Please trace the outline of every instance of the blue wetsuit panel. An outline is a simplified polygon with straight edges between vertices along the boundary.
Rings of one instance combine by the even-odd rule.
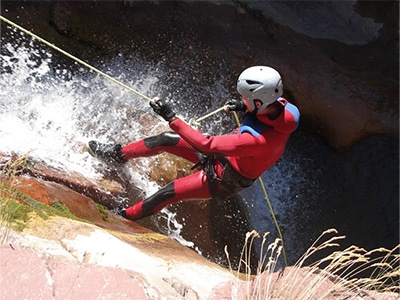
[[[252,134],[253,136],[258,137],[263,131],[266,127],[267,125],[261,122],[253,116],[249,115],[248,115],[246,116],[245,116],[242,124],[239,129],[239,131],[241,134],[245,132],[248,132]]]

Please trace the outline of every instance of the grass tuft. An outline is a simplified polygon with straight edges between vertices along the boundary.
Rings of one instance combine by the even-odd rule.
[[[11,224],[13,223],[18,229],[22,228],[28,214],[30,210],[16,200],[16,192],[10,188],[12,186],[18,175],[20,175],[27,163],[28,159],[28,155],[24,155],[18,158],[1,156],[0,159],[0,229],[1,227],[0,236],[0,241],[2,244],[6,242],[9,234]],[[17,218],[19,222],[13,222]]]
[[[261,254],[256,276],[250,276],[250,250],[256,238],[260,238],[259,234],[254,231],[247,233],[241,256],[241,263],[249,270],[245,276],[236,270],[237,279],[245,277],[246,281],[245,286],[247,299],[294,299],[298,300],[307,299],[352,299],[356,296],[362,299],[362,295],[369,292],[388,293],[399,293],[400,265],[399,245],[392,249],[379,248],[369,251],[356,246],[351,246],[343,250],[336,251],[332,250],[339,247],[345,236],[337,236],[338,232],[334,229],[329,229],[322,233],[318,238],[300,258],[294,266],[275,272],[278,260],[282,252],[282,242],[278,239],[266,246],[268,232],[262,237]],[[323,258],[312,262],[313,256],[321,251],[325,252],[329,249],[332,253]],[[229,262],[229,253],[225,250],[227,257]],[[240,289],[236,287],[237,294]],[[235,295],[238,300],[239,295]]]

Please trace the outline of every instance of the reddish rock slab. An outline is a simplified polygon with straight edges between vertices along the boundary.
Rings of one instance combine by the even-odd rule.
[[[0,299],[122,299],[136,299],[140,300],[148,299],[145,290],[146,284],[141,276],[131,271],[117,268],[106,267],[88,264],[79,264],[72,261],[68,261],[63,258],[42,256],[38,253],[29,249],[23,249],[10,245],[0,245]]]

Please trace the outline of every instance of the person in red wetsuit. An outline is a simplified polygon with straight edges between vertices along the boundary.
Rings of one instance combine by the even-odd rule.
[[[237,90],[242,97],[241,100],[230,100],[225,103],[227,111],[245,111],[240,127],[232,134],[213,136],[206,136],[177,117],[169,105],[157,99],[149,102],[155,112],[166,120],[173,131],[164,133],[128,144],[123,147],[119,144],[104,144],[91,140],[88,145],[88,150],[92,155],[112,163],[123,163],[132,158],[153,156],[163,152],[167,152],[179,156],[192,162],[199,170],[190,175],[174,180],[149,197],[140,201],[131,207],[120,209],[118,213],[128,219],[133,220],[149,216],[156,213],[169,204],[185,200],[220,198],[227,198],[243,189],[248,187],[280,158],[284,151],[288,140],[292,132],[298,127],[300,115],[299,109],[282,97],[283,87],[281,76],[275,69],[265,66],[256,66],[245,69],[240,75],[237,84]]]

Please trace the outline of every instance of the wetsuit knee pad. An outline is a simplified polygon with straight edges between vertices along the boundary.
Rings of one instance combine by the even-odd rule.
[[[175,183],[171,182],[164,187],[159,190],[154,194],[148,198],[144,201],[142,206],[143,216],[151,215],[164,206],[163,204],[167,205],[169,201],[170,200],[175,197],[175,193],[174,184]]]
[[[144,141],[145,146],[150,149],[155,147],[162,146],[173,146],[177,145],[180,139],[179,135],[173,132],[165,132],[156,136],[145,138]]]

